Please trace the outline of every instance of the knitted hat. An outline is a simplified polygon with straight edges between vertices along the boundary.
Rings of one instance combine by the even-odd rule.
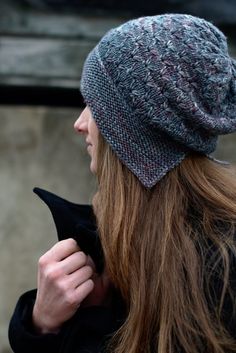
[[[136,175],[143,185],[149,188],[156,184],[167,172],[177,165],[192,151],[207,155],[215,150],[218,135],[225,134],[236,131],[236,61],[229,57],[225,35],[214,26],[205,20],[188,15],[169,14],[165,15],[145,17],[132,20],[108,32],[88,56],[84,65],[81,83],[81,92],[102,135],[123,163]]]

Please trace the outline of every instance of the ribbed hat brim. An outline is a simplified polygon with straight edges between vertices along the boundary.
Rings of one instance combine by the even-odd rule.
[[[101,133],[118,157],[137,177],[145,187],[150,188],[156,184],[165,174],[181,162],[189,152],[185,147],[170,139],[165,133],[151,129],[146,126],[144,122],[135,116],[135,112],[128,106],[108,75],[104,67],[96,47],[88,56],[84,65],[81,83],[81,92],[87,105],[90,109],[98,127]]]

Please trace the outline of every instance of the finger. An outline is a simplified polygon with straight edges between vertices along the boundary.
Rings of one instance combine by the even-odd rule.
[[[58,265],[65,274],[69,274],[74,272],[80,268],[86,265],[87,261],[87,255],[85,255],[85,253],[81,251],[78,251],[70,255],[66,258],[59,262]]]
[[[47,253],[43,255],[45,259],[49,259],[49,260],[54,262],[60,261],[64,259],[75,252],[76,252],[80,250],[78,246],[76,241],[72,238],[70,238],[60,241],[53,246]]]
[[[85,282],[92,277],[93,271],[91,267],[89,266],[85,266],[81,268],[72,273],[68,276],[67,277],[67,283],[68,287],[71,287],[76,288],[81,285]]]
[[[91,293],[94,288],[94,282],[90,279],[87,280],[87,281],[83,283],[75,289],[75,294],[77,298],[77,301],[81,303],[88,295],[89,294]]]
[[[93,271],[96,272],[96,267],[94,262],[90,256],[89,254],[87,257],[87,264],[86,262],[87,265],[92,267]]]

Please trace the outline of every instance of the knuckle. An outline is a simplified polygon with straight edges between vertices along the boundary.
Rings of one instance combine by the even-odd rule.
[[[57,281],[57,288],[59,292],[64,294],[68,291],[68,287],[66,283],[63,281]]]
[[[40,269],[44,269],[48,264],[48,261],[46,256],[45,255],[45,254],[41,256],[38,261],[38,266]]]
[[[71,292],[67,292],[65,296],[65,301],[68,306],[76,306],[78,304],[78,300],[74,292],[70,291]]]
[[[60,242],[61,241],[57,242],[52,246],[48,252],[49,255],[50,253],[50,255],[54,253],[56,250],[57,252],[57,250],[59,246]]]
[[[53,282],[59,279],[61,275],[61,273],[60,269],[56,268],[53,266],[48,266],[45,271],[45,277],[48,281]]]

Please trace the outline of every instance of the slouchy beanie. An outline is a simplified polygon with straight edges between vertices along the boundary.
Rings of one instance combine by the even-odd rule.
[[[81,91],[86,103],[91,110],[92,114],[101,133],[118,157],[137,177],[145,187],[151,188],[169,171],[176,166],[191,152],[208,155],[215,150],[218,136],[236,131],[236,61],[229,56],[225,35],[213,25],[205,20],[190,15],[174,14],[163,15],[143,17],[129,21],[107,33],[87,57],[83,69],[81,83]]]

